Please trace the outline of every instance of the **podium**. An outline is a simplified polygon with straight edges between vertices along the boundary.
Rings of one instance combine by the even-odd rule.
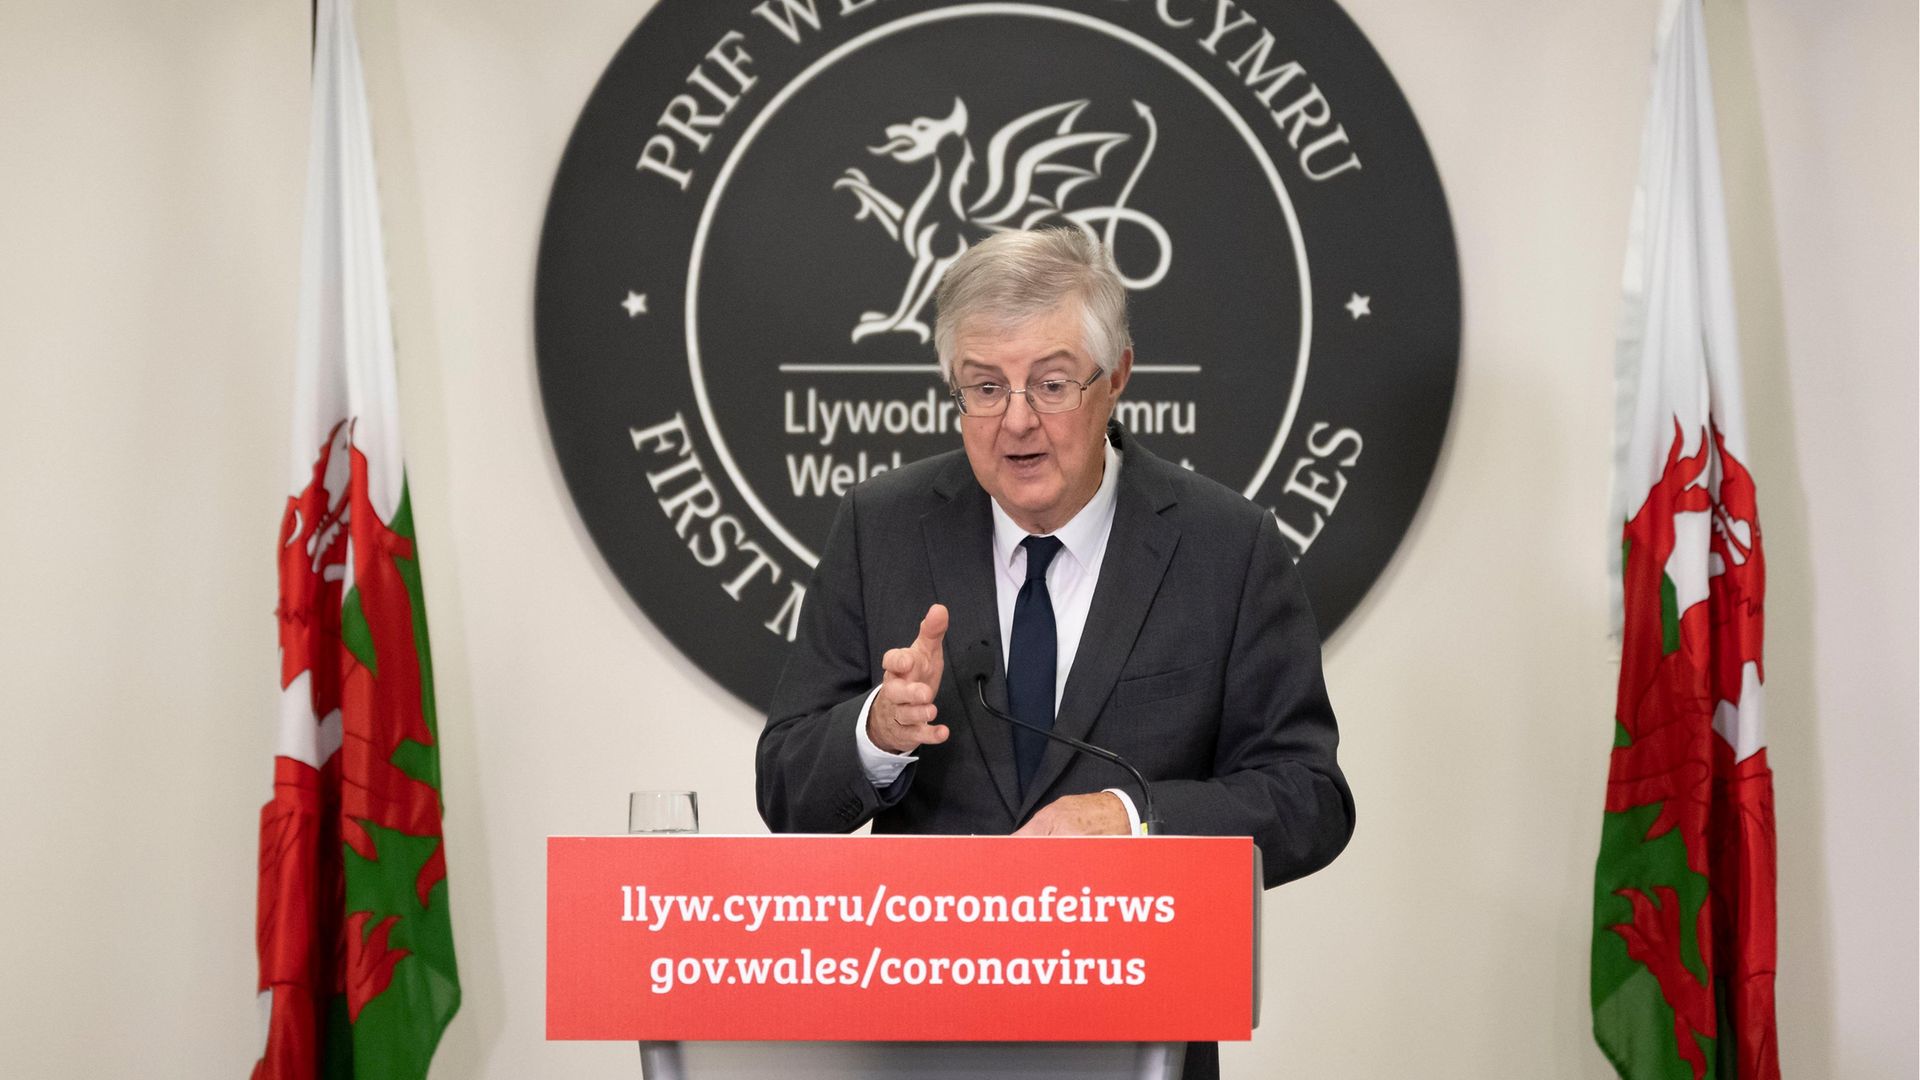
[[[649,1080],[763,1076],[1179,1077],[1186,1041],[1248,1039],[1257,1020],[1258,851],[1247,838],[1163,837],[1021,838],[1007,837],[658,835],[548,838],[547,1038],[637,1041]]]

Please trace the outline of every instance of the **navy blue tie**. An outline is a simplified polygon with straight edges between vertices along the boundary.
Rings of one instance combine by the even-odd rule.
[[[1058,650],[1055,618],[1045,577],[1049,564],[1064,545],[1052,536],[1029,536],[1021,542],[1026,551],[1026,577],[1015,602],[1008,662],[1008,695],[1012,715],[1049,731],[1054,724]],[[1049,740],[1038,734],[1015,726],[1013,733],[1015,757],[1022,799],[1039,766]]]

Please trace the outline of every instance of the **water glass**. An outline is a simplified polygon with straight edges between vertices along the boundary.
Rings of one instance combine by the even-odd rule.
[[[629,794],[628,834],[698,834],[697,794],[692,791],[636,791]]]

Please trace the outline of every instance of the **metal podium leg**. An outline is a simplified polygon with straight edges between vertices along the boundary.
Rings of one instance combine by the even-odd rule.
[[[1027,1078],[1034,1080],[1111,1080],[1117,1076],[1139,1080],[1182,1080],[1186,1043],[866,1043],[640,1042],[643,1080],[742,1080],[778,1074],[796,1078],[864,1078],[944,1080],[963,1075]]]
[[[685,1080],[685,1071],[679,1042],[641,1041],[638,1045],[641,1061],[643,1080]]]
[[[1145,1080],[1182,1080],[1186,1049],[1186,1043],[1141,1043],[1139,1047],[1138,1067],[1134,1071],[1134,1075]]]

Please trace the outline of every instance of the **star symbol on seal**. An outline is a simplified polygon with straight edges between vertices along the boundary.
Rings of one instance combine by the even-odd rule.
[[[1371,300],[1370,296],[1364,296],[1355,292],[1345,306],[1355,321],[1362,317],[1371,315],[1370,304]]]
[[[646,295],[630,291],[621,305],[626,311],[631,319],[648,312]]]

